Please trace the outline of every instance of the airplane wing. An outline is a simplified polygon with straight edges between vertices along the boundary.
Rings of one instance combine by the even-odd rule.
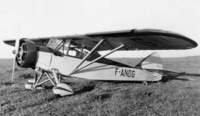
[[[149,29],[131,29],[133,30],[116,31],[110,32],[94,33],[90,33],[82,35],[62,36],[49,37],[35,38],[26,38],[33,41],[38,45],[41,45],[45,46],[49,40],[50,39],[59,39],[63,40],[70,39],[77,45],[83,45],[87,47],[88,49],[92,49],[101,39],[105,40],[102,45],[98,47],[97,51],[111,50],[117,47],[122,44],[126,46],[120,50],[170,50],[189,49],[194,48],[198,46],[198,44],[194,41],[180,34],[175,33],[161,30]],[[4,42],[7,44],[14,46],[15,44],[15,40],[5,40]]]

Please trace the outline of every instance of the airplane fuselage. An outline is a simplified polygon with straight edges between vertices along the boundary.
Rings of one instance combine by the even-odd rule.
[[[81,78],[94,80],[98,80],[117,81],[157,81],[161,80],[162,76],[162,75],[159,74],[154,72],[150,72],[145,70],[132,67],[124,67],[116,65],[111,65],[95,62],[88,66],[82,69],[77,69],[74,73],[74,70],[76,67],[81,61],[81,59],[69,56],[57,56],[52,53],[42,52],[38,52],[38,57],[36,65],[36,68],[40,68],[45,70],[49,70],[56,69],[60,73],[63,75],[68,76]],[[92,61],[86,61],[80,66],[84,66],[90,63]]]

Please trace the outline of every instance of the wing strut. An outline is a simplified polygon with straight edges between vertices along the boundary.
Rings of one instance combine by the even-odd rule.
[[[77,65],[73,72],[79,68],[90,55],[104,42],[104,39],[102,39],[89,53],[85,56],[79,64],[80,65]]]
[[[71,75],[75,73],[80,70],[85,68],[97,61],[113,53],[114,52],[115,52],[125,46],[122,44],[121,45],[114,49],[108,53],[95,59],[88,64],[78,69],[77,67],[80,67],[82,63],[87,59],[85,57],[82,61],[74,70],[70,75]],[[90,55],[92,52],[91,50]],[[99,44],[101,42],[100,40]],[[96,46],[95,45],[95,47],[96,47]],[[88,56],[89,56],[89,55],[88,54]]]

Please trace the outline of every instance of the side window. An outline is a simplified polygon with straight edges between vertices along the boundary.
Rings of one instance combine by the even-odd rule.
[[[71,56],[76,57],[78,53],[76,52],[78,51],[73,50],[69,50],[69,51],[67,55]]]
[[[83,58],[89,53],[89,51],[83,47],[81,46],[76,45],[75,43],[71,42],[71,40],[66,40],[65,42],[61,40],[57,39],[53,39],[49,40],[49,41],[47,45],[47,47],[52,49],[53,50],[55,55],[62,56],[69,56],[82,59]]]
[[[83,57],[84,59],[84,55],[85,57],[88,53],[88,50],[84,49],[86,48],[74,46],[70,46],[69,49],[68,55],[71,56],[82,59]]]
[[[68,55],[71,56],[78,58],[81,58],[82,51],[81,48],[76,47],[74,46],[70,46],[69,49]]]

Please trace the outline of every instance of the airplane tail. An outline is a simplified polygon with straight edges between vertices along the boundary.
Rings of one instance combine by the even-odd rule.
[[[151,72],[150,74],[149,72],[149,75],[147,79],[147,81],[158,81],[162,79],[163,73],[160,73],[161,70],[163,70],[163,66],[162,61],[160,57],[159,53],[155,52],[151,54],[139,62],[136,66],[138,68],[147,70]]]
[[[137,68],[145,69],[156,70],[162,70],[163,68],[162,60],[161,59],[159,53],[155,52],[151,54],[145,58],[136,65]]]

